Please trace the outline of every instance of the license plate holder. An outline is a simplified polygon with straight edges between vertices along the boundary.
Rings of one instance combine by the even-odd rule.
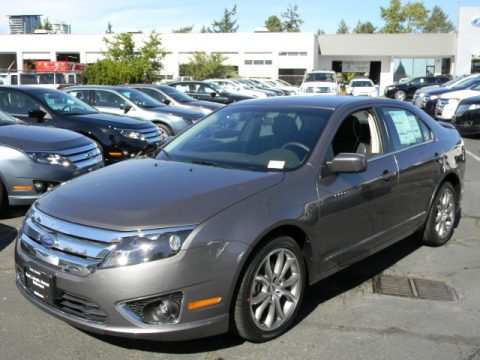
[[[26,287],[36,298],[40,300],[48,303],[53,304],[54,300],[54,276],[38,269],[34,267],[27,265],[24,270],[25,282]]]

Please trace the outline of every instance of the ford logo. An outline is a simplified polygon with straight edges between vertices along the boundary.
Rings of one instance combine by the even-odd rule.
[[[471,24],[476,27],[480,27],[480,16],[478,16],[474,17],[471,21]]]
[[[55,240],[53,236],[49,234],[41,234],[39,238],[39,242],[45,247],[50,248],[55,244]]]

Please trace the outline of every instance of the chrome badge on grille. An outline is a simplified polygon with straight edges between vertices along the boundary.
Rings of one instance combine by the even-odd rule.
[[[55,238],[53,234],[44,233],[46,234],[40,234],[38,241],[45,247],[50,248],[55,245]]]

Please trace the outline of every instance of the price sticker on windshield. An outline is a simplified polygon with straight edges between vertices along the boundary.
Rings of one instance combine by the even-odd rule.
[[[268,164],[268,168],[271,169],[283,169],[285,165],[285,161],[270,160]]]

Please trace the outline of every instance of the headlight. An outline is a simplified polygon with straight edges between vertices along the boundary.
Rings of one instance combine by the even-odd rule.
[[[452,99],[448,99],[448,104],[453,105],[457,105],[460,101],[462,99],[453,98]]]
[[[125,130],[120,130],[120,134],[128,138],[133,139],[145,140],[145,137],[139,132],[134,130],[130,130],[124,129]]]
[[[429,97],[429,100],[434,100],[438,99],[438,96],[437,95],[433,95]]]
[[[70,162],[68,158],[60,154],[48,153],[34,152],[36,153],[28,153],[28,154],[33,161],[38,163],[54,165],[59,165],[64,166],[66,167],[70,165]]]
[[[468,109],[471,110],[473,110],[480,109],[480,104],[471,104]]]
[[[194,227],[182,227],[184,228],[166,229],[160,230],[156,232],[140,233],[137,235],[119,239],[120,242],[113,252],[108,256],[102,264],[100,268],[112,268],[133,265],[158,260],[170,257],[176,255],[180,250],[188,235],[193,231]]]

